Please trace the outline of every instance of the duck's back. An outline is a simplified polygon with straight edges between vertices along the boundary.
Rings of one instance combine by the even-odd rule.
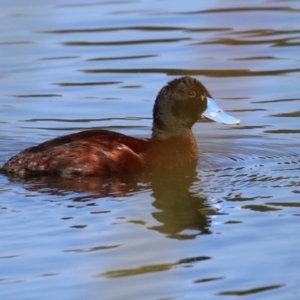
[[[46,174],[57,174],[61,176],[81,175],[82,176],[106,176],[112,173],[120,174],[129,173],[133,173],[143,169],[145,164],[144,153],[149,143],[148,139],[139,139],[114,132],[103,130],[89,130],[56,138],[48,141],[36,146],[26,149],[10,159],[1,169],[5,171],[21,175]]]

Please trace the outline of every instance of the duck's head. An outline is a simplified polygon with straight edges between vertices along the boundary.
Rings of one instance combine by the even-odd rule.
[[[191,128],[197,120],[203,117],[203,116],[218,122],[226,124],[239,124],[241,121],[227,114],[220,108],[218,106],[208,91],[197,79],[186,76],[171,81],[161,89],[157,96],[153,110],[153,122],[152,137],[158,139],[165,139],[170,137],[181,136],[190,132]]]

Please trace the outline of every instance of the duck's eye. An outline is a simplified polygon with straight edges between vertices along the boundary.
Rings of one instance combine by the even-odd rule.
[[[192,90],[190,92],[189,90],[189,94],[188,92],[189,97],[194,98],[196,96],[196,92]]]
[[[202,95],[201,98],[202,101],[205,101],[206,99],[206,97]]]

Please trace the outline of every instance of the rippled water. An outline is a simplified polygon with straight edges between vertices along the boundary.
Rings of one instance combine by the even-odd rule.
[[[49,4],[33,1],[4,1],[1,10],[0,52],[1,56],[0,83],[1,164],[20,150],[57,136],[84,129],[99,127],[146,138],[151,132],[153,102],[159,89],[169,80],[180,75],[191,75],[202,81],[222,108],[242,120],[241,126],[227,126],[200,120],[193,129],[199,148],[199,164],[193,174],[160,174],[154,177],[114,178],[104,182],[97,179],[63,180],[45,177],[24,180],[0,175],[1,232],[0,237],[0,299],[214,299],[224,296],[228,299],[245,296],[249,299],[299,299],[300,242],[299,237],[300,195],[299,91],[300,1],[187,1],[183,2],[169,1],[53,1]]]

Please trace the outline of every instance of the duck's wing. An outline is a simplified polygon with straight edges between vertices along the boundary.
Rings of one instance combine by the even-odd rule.
[[[112,174],[123,174],[136,172],[142,169],[145,163],[144,158],[144,150],[147,146],[149,140],[130,137],[119,133],[103,130],[89,130],[60,137],[47,141],[41,144],[24,150],[9,160],[2,168],[2,170],[22,175],[45,174],[58,174],[62,176],[80,175],[81,176],[106,176]]]

